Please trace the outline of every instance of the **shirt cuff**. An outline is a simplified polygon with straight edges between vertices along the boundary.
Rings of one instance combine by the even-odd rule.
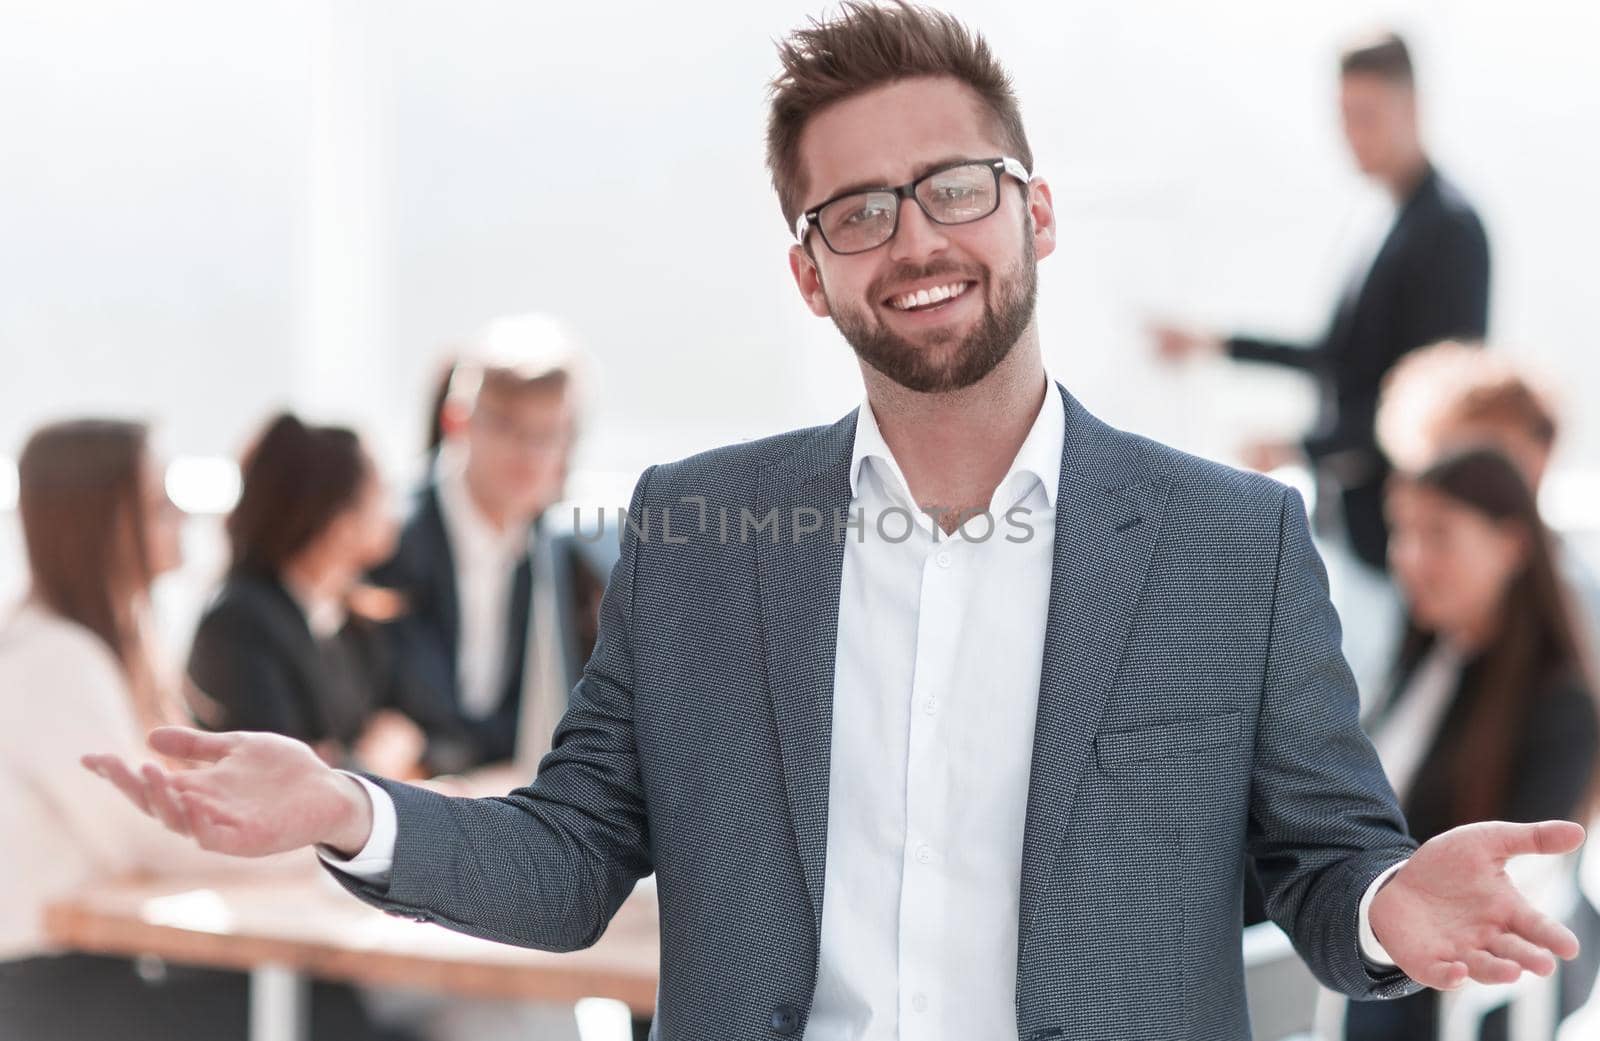
[[[360,880],[378,885],[386,885],[390,879],[397,834],[397,815],[392,798],[380,787],[355,772],[338,771],[357,781],[367,793],[372,807],[372,829],[367,842],[354,858],[347,860],[340,857],[329,847],[319,844],[316,848],[317,855],[327,865]]]
[[[1385,971],[1395,968],[1396,964],[1376,937],[1370,923],[1370,908],[1379,890],[1408,861],[1400,861],[1387,869],[1368,886],[1359,904],[1359,943],[1362,956],[1377,969]]]

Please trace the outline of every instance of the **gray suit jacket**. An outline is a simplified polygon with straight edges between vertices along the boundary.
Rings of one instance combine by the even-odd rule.
[[[1270,912],[1323,983],[1353,997],[1393,996],[1418,989],[1403,974],[1373,975],[1358,954],[1358,901],[1372,878],[1414,848],[1381,768],[1357,721],[1357,697],[1301,502],[1293,490],[1106,426],[1068,396],[1047,630],[1021,869],[1016,1024],[1020,1038],[1247,1039],[1240,935],[1242,870],[1247,852],[1257,862]],[[454,799],[384,780],[400,816],[392,879],[384,890],[338,876],[350,890],[376,906],[503,942],[560,951],[592,945],[640,876],[656,872],[663,944],[654,1037],[664,1040],[801,1036],[812,999],[824,892],[832,686],[843,546],[833,522],[846,516],[855,412],[833,424],[722,448],[646,471],[634,492],[621,556],[604,597],[599,641],[534,782],[502,799]]]

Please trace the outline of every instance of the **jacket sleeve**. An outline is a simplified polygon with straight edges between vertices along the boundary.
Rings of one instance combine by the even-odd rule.
[[[1358,924],[1360,898],[1377,875],[1415,850],[1401,812],[1371,744],[1359,726],[1357,687],[1342,653],[1340,623],[1329,600],[1325,568],[1311,543],[1304,507],[1297,492],[1286,488],[1281,501],[1279,557],[1255,749],[1247,843],[1262,885],[1267,914],[1284,930],[1316,977],[1329,988],[1354,998],[1395,997],[1421,989],[1400,971],[1374,975],[1360,957]]]
[[[638,879],[653,870],[645,802],[633,727],[634,662],[631,635],[634,624],[634,575],[640,546],[637,533],[629,529],[603,602],[597,646],[571,696],[570,705],[533,782],[504,797],[481,799],[457,798],[374,777],[395,802],[398,832],[388,886],[365,883],[332,868],[326,868],[341,885],[362,899],[389,912],[438,923],[461,932],[505,943],[554,951],[575,950],[595,943]],[[634,492],[629,515],[640,515],[652,471],[646,471]]]
[[[1237,360],[1264,362],[1304,371],[1314,370],[1322,363],[1322,353],[1319,347],[1238,335],[1228,337],[1224,345],[1228,355]]]

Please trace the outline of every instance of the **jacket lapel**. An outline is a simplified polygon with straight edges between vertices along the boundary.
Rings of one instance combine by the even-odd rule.
[[[1072,810],[1072,805],[1132,623],[1161,524],[1168,486],[1145,469],[1145,442],[1103,424],[1063,391],[1067,423],[1057,503],[1053,565],[1024,833],[1019,916],[1019,960],[1024,958],[1030,930],[1049,882]]]
[[[764,532],[755,538],[768,685],[796,845],[814,911],[814,926],[820,936],[827,831],[834,669],[844,541],[833,536],[833,518],[847,510],[851,499],[848,470],[854,442],[855,411],[813,437],[794,457],[763,472],[757,480],[757,520],[772,512],[777,522],[776,538]],[[794,538],[795,510],[820,513],[820,530]],[[814,518],[806,512],[799,521],[808,527]]]

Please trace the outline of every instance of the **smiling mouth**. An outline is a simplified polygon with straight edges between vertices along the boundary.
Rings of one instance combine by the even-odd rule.
[[[933,310],[966,294],[976,284],[971,281],[957,281],[951,283],[889,297],[885,300],[885,304],[892,309],[905,312],[919,312]]]

